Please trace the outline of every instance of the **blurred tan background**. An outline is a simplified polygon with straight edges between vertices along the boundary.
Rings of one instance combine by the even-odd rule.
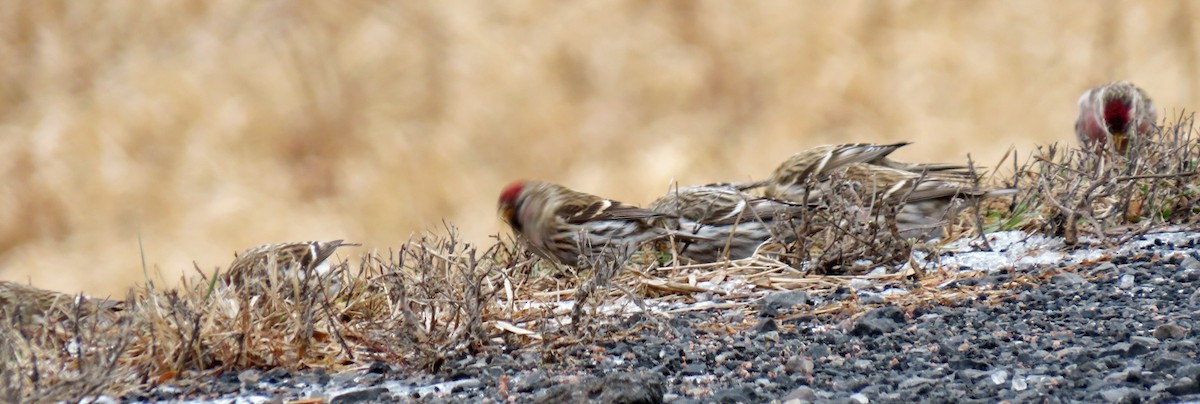
[[[441,228],[443,219],[458,226],[469,240],[485,243],[503,228],[494,213],[498,191],[513,178],[539,178],[642,205],[667,190],[670,182],[693,183],[765,177],[781,160],[800,149],[825,143],[916,141],[897,156],[914,161],[963,161],[967,153],[990,166],[1012,145],[1025,154],[1036,144],[1072,141],[1077,97],[1088,87],[1125,77],[1149,90],[1164,117],[1197,107],[1200,3],[1177,1],[670,1],[465,1],[396,3],[272,1],[27,1],[0,3],[0,278],[66,291],[118,294],[144,279],[138,248],[139,233],[151,271],[172,282],[196,263],[206,271],[229,264],[234,252],[267,242],[346,238],[379,250],[398,245],[416,231]]]

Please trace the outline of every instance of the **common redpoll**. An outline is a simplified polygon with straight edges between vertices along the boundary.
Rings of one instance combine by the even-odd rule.
[[[1075,126],[1076,133],[1082,144],[1091,148],[1101,147],[1111,143],[1115,152],[1122,154],[1126,152],[1131,141],[1142,139],[1154,130],[1157,119],[1157,113],[1150,97],[1139,87],[1128,81],[1118,81],[1090,89],[1083,93],[1078,102],[1080,110]]]
[[[226,282],[241,286],[261,281],[269,285],[278,280],[283,286],[290,285],[293,278],[300,281],[324,275],[330,270],[328,259],[341,246],[357,246],[358,244],[344,243],[342,239],[325,242],[293,242],[268,244],[252,248],[236,256],[226,273]]]
[[[820,146],[795,154],[779,166],[767,181],[765,193],[767,197],[797,202],[806,200],[811,202],[819,198],[821,190],[811,187],[827,180],[835,173],[845,173],[848,167],[857,167],[853,172],[861,178],[882,176],[884,180],[895,181],[924,176],[929,180],[944,180],[956,182],[965,182],[970,180],[970,175],[964,166],[948,164],[925,164],[898,162],[885,157],[909,142],[884,145],[861,143]]]
[[[593,265],[604,259],[606,264],[619,265],[645,242],[671,235],[669,231],[653,226],[650,221],[663,216],[663,214],[620,202],[576,191],[554,184],[536,181],[515,181],[504,188],[499,199],[499,215],[537,255],[554,262],[571,266],[580,266],[581,257]]]
[[[49,316],[57,318],[75,313],[77,309],[81,314],[88,315],[103,312],[116,312],[124,309],[124,302],[106,299],[88,298],[81,295],[74,295],[38,288],[28,285],[0,280],[0,313],[7,315],[22,313],[27,316]]]
[[[814,203],[830,192],[830,178],[839,173],[841,179],[858,185],[860,190],[870,199],[865,202],[877,201],[901,206],[897,219],[897,227],[908,236],[918,230],[932,228],[943,221],[950,211],[953,198],[993,197],[1011,194],[1012,190],[985,191],[976,188],[972,177],[965,167],[947,164],[923,164],[899,162],[887,159],[886,155],[909,143],[899,143],[889,145],[853,144],[822,146],[797,154],[778,167],[767,183],[765,193],[767,197],[800,203]]]
[[[758,247],[772,238],[785,244],[796,239],[796,231],[789,226],[791,217],[803,211],[804,207],[791,203],[756,196],[722,184],[675,188],[649,205],[651,210],[664,214],[654,220],[655,225],[687,234],[698,236],[702,239],[681,244],[678,248],[679,255],[698,263],[716,262],[724,258],[739,259],[753,255]]]

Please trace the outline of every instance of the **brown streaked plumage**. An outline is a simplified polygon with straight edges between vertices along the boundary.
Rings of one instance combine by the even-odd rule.
[[[267,271],[273,271],[282,277],[299,276],[301,280],[310,275],[321,275],[328,271],[329,264],[327,261],[340,246],[356,246],[360,244],[344,243],[342,239],[324,242],[317,241],[276,243],[263,245],[249,249],[240,254],[236,255],[225,275],[226,283],[237,285],[246,285],[253,279],[270,280],[271,276]]]
[[[645,242],[670,235],[668,231],[652,226],[650,220],[663,216],[663,214],[628,204],[569,189],[559,185],[537,181],[515,181],[504,188],[499,199],[499,215],[537,255],[554,262],[571,266],[579,266],[581,257],[590,261],[603,260],[619,265]]]
[[[869,195],[872,200],[902,205],[896,222],[901,231],[907,235],[918,234],[919,230],[931,228],[942,222],[950,210],[953,198],[995,197],[1011,194],[1012,190],[979,190],[975,188],[975,181],[966,167],[948,164],[929,164],[907,163],[890,160],[886,156],[909,143],[882,145],[860,143],[822,146],[798,153],[779,166],[767,182],[765,193],[767,197],[800,203],[815,203],[824,197],[829,187],[828,181],[837,173],[844,180],[860,184],[861,190]]]
[[[756,196],[732,187],[718,184],[673,189],[653,202],[649,208],[665,215],[654,219],[656,225],[675,231],[700,236],[700,240],[680,244],[677,250],[681,256],[698,263],[716,262],[725,259],[741,259],[753,255],[760,245],[772,239],[785,243],[796,240],[795,230],[789,226],[790,219],[803,211],[804,207],[796,204]]]
[[[1144,90],[1128,81],[1117,81],[1084,91],[1078,101],[1080,111],[1075,124],[1075,131],[1080,141],[1086,148],[1095,150],[1110,144],[1116,153],[1125,154],[1131,142],[1143,139],[1156,130],[1157,114],[1153,102]]]
[[[0,281],[0,310],[9,314],[19,312],[27,315],[48,316],[59,316],[73,313],[77,305],[83,314],[88,315],[103,312],[116,312],[124,309],[124,302],[113,300],[86,297],[37,288],[29,285],[5,281]]]
[[[948,164],[926,164],[898,162],[887,158],[889,154],[911,143],[902,142],[887,145],[863,143],[840,144],[819,146],[793,155],[778,167],[766,183],[766,196],[796,201],[795,192],[805,188],[808,181],[820,182],[826,180],[830,175],[851,165],[864,164],[912,173],[924,173],[949,178],[968,178],[969,174],[964,166]]]
[[[766,197],[798,202],[806,199],[812,201],[820,198],[819,191],[810,186],[827,180],[834,173],[851,171],[847,176],[863,178],[871,177],[880,179],[889,184],[885,188],[889,188],[900,180],[924,176],[927,180],[965,183],[971,180],[970,174],[964,166],[948,164],[929,164],[907,163],[891,160],[885,157],[910,142],[903,142],[885,145],[861,143],[819,146],[796,154],[780,165],[766,182]]]

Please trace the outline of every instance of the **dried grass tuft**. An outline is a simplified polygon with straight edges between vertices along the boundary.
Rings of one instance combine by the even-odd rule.
[[[1200,178],[1196,171],[1200,158],[1200,145],[1197,141],[1193,114],[1181,114],[1171,123],[1167,123],[1156,134],[1134,141],[1126,155],[1119,155],[1107,150],[1098,153],[1077,148],[1054,145],[1038,148],[1022,164],[1013,152],[1000,166],[1011,164],[1014,173],[1004,182],[1025,192],[1009,201],[1009,209],[989,209],[986,228],[990,230],[1025,230],[1063,237],[1067,244],[1107,246],[1117,245],[1149,232],[1172,226],[1194,230],[1200,209],[1197,202],[1200,197]]]

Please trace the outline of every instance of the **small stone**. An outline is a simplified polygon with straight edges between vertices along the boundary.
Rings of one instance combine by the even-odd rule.
[[[1155,372],[1164,372],[1173,373],[1177,369],[1191,361],[1180,354],[1174,353],[1167,353],[1165,354],[1159,355],[1149,360],[1146,364],[1146,369]]]
[[[482,381],[478,379],[468,379],[464,380],[460,380],[454,383],[450,388],[450,392],[460,392],[466,390],[476,389],[482,387],[483,385]]]
[[[874,293],[864,292],[860,292],[858,298],[860,304],[869,306],[874,305],[878,305],[883,304],[886,302],[880,294]]]
[[[359,385],[364,386],[368,386],[377,384],[383,377],[383,375],[374,373],[368,373],[355,378],[355,382]]]
[[[386,374],[391,372],[391,367],[386,362],[380,361],[374,361],[370,366],[367,371],[368,373],[379,374]]]
[[[1082,276],[1076,273],[1070,272],[1065,272],[1058,274],[1054,275],[1051,280],[1054,284],[1065,285],[1079,285],[1087,283],[1086,279]]]
[[[1122,289],[1129,289],[1135,286],[1135,277],[1129,274],[1125,274],[1120,276],[1118,282],[1118,287]]]
[[[1180,367],[1175,370],[1177,376],[1182,377],[1190,377],[1194,379],[1200,379],[1200,364],[1192,364],[1186,365]]]
[[[523,377],[519,378],[514,385],[517,392],[531,392],[545,387],[549,385],[549,380],[544,370],[536,370]]]
[[[1011,388],[1015,391],[1023,391],[1027,389],[1028,385],[1024,377],[1017,376],[1012,379]]]
[[[1102,356],[1129,356],[1131,352],[1133,345],[1129,343],[1122,342],[1111,345],[1108,349],[1103,352]]]
[[[1153,333],[1154,338],[1159,340],[1172,339],[1182,339],[1188,334],[1189,330],[1173,323],[1168,323],[1156,327]]]
[[[703,375],[707,373],[708,367],[703,363],[692,363],[687,365],[681,370],[682,374],[689,376],[694,376]]]
[[[330,381],[332,383],[336,386],[349,386],[355,384],[354,380],[359,376],[357,371],[343,371],[335,374],[331,376]]]
[[[1157,338],[1140,336],[1130,336],[1130,343],[1135,344],[1139,344],[1144,345],[1147,347],[1155,347],[1159,344],[1159,340]]]
[[[1093,268],[1093,272],[1104,272],[1113,271],[1117,269],[1116,265],[1111,262],[1106,262],[1098,265]]]
[[[1101,395],[1104,400],[1111,403],[1119,403],[1136,402],[1140,401],[1140,391],[1132,388],[1124,387],[1119,388],[1115,388],[1103,391]]]
[[[761,402],[766,401],[766,398],[761,396],[750,386],[743,385],[722,390],[713,394],[711,398],[711,402],[728,403],[740,403]]]
[[[1000,385],[1005,383],[1010,373],[1006,370],[1002,369],[992,373],[990,376],[991,381],[996,385]]]
[[[240,382],[245,385],[251,385],[256,384],[260,380],[261,376],[261,372],[257,370],[253,369],[249,369],[238,373],[237,377]]]
[[[912,377],[900,382],[898,386],[899,389],[911,389],[916,387],[928,385],[936,383],[936,380],[927,378],[919,377]]]
[[[878,318],[864,318],[854,324],[850,331],[850,335],[857,336],[868,336],[881,335],[892,331],[897,327],[896,323],[888,319]]]
[[[957,377],[964,380],[972,380],[979,379],[990,375],[988,372],[980,370],[967,368],[956,372]]]
[[[790,374],[811,374],[814,369],[814,363],[811,359],[797,355],[790,358],[788,360],[785,364],[785,370]]]
[[[762,320],[754,327],[752,332],[757,335],[760,335],[769,332],[778,331],[778,327],[776,323],[773,318],[766,318]]]
[[[855,290],[859,290],[868,289],[873,287],[873,282],[869,280],[861,278],[855,278],[850,280],[848,284],[849,287]]]
[[[785,310],[797,305],[810,304],[807,293],[803,291],[793,291],[791,292],[778,292],[769,294],[758,302],[758,306],[760,315],[770,317],[775,317],[780,315],[781,311]]]
[[[1121,371],[1110,374],[1104,377],[1105,381],[1113,384],[1125,382],[1135,382],[1140,379],[1141,375],[1140,371],[1133,369],[1126,369]]]
[[[269,383],[278,383],[286,379],[290,378],[291,374],[287,369],[281,368],[275,368],[263,374],[261,380],[265,381]]]
[[[890,305],[868,311],[864,316],[864,318],[875,318],[888,319],[898,324],[906,322],[905,311],[896,306]]]
[[[817,397],[816,392],[811,388],[807,386],[800,386],[790,392],[780,400],[784,402],[788,402],[793,400],[800,401],[805,401],[809,402],[816,401]]]
[[[1200,383],[1198,383],[1193,379],[1189,377],[1182,377],[1177,379],[1168,387],[1165,390],[1170,393],[1176,395],[1187,395],[1200,393]]]
[[[861,393],[855,393],[849,397],[850,400],[859,404],[867,404],[870,402],[869,398],[865,395]]]
[[[601,379],[591,379],[575,383],[554,386],[541,395],[535,398],[534,403],[612,402],[638,402],[657,403],[663,401],[665,379],[662,375],[651,372],[618,372],[606,376]],[[761,401],[759,400],[744,400],[748,401]]]
[[[388,401],[384,395],[389,393],[388,389],[384,387],[371,387],[354,390],[341,394],[330,399],[330,404],[341,404]]]
[[[1180,262],[1179,266],[1187,270],[1200,270],[1200,261],[1195,258],[1191,256],[1187,256]]]

